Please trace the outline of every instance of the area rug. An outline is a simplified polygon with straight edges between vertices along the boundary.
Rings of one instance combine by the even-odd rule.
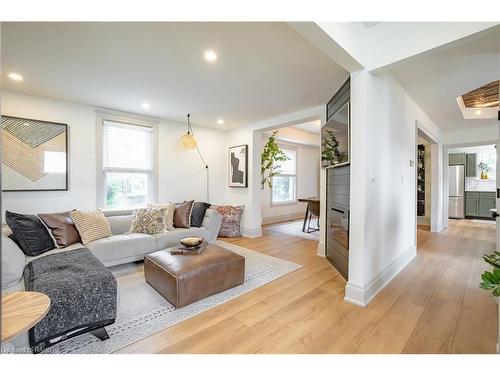
[[[298,264],[272,257],[241,247],[221,241],[217,241],[218,245],[245,256],[245,276],[243,284],[177,310],[150,286],[145,281],[143,274],[143,262],[133,263],[110,268],[118,282],[118,308],[116,322],[106,328],[110,337],[107,341],[101,341],[90,334],[84,334],[56,345],[47,349],[43,353],[100,354],[111,353],[193,316],[246,293],[301,268]]]
[[[273,231],[288,235],[312,240],[319,241],[319,231],[308,233],[302,232],[303,220],[298,220],[300,221],[296,221],[278,224],[269,227],[268,230]],[[310,225],[315,225],[314,220]]]

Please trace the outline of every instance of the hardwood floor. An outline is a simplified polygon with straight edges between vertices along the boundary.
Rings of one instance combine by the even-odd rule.
[[[262,237],[253,239],[245,238],[226,240],[232,243],[257,251],[301,264],[303,268],[240,297],[209,310],[122,349],[118,353],[494,353],[496,348],[497,310],[491,296],[478,288],[481,273],[486,267],[480,256],[494,249],[495,225],[466,221],[454,221],[448,229],[439,234],[431,233],[424,227],[418,227],[418,255],[365,309],[343,301],[345,281],[326,259],[316,256],[317,242],[282,234],[265,229]]]

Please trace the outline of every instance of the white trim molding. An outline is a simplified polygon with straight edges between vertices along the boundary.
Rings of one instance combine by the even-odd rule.
[[[416,254],[416,246],[412,246],[406,250],[381,273],[365,287],[358,286],[348,282],[346,286],[344,300],[351,303],[364,307],[368,305],[371,301],[389,282],[393,280],[395,276],[415,258]]]

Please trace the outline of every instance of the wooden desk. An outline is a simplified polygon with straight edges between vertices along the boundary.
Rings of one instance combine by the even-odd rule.
[[[46,295],[38,292],[22,291],[18,292],[6,293],[2,294],[2,321],[1,340],[6,341],[10,340],[26,332],[44,318],[50,307],[50,298]]]
[[[307,203],[305,215],[304,219],[302,232],[305,232],[305,229],[307,220],[309,213],[309,202],[319,202],[319,198],[314,197],[310,197],[308,198],[299,198],[298,201],[301,202],[305,202]]]

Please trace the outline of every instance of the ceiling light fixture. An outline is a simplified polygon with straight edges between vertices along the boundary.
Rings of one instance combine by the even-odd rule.
[[[217,53],[213,50],[210,49],[205,51],[204,56],[205,60],[211,63],[214,63],[217,59]]]
[[[218,125],[223,125],[224,124],[224,120],[222,119],[218,119],[217,122]]]
[[[475,113],[476,115],[480,115],[482,113],[481,110],[476,110]]]
[[[11,79],[15,81],[23,81],[23,76],[17,73],[13,72],[11,73],[10,74],[9,72],[8,77]]]
[[[151,108],[150,107],[150,104],[148,102],[144,102],[141,104],[142,108],[147,109]]]

